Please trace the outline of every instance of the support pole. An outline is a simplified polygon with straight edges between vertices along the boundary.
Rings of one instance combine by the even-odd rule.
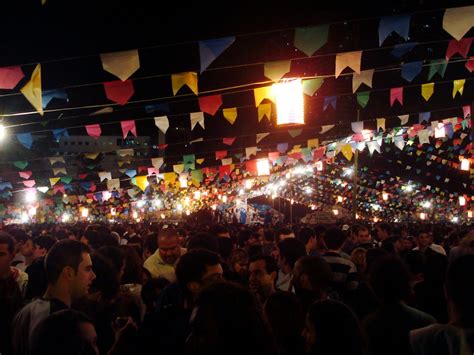
[[[354,223],[356,220],[357,209],[358,187],[358,158],[359,152],[357,148],[355,151],[354,157],[353,174],[353,180],[352,201],[352,219]],[[358,108],[357,113],[357,122],[359,122],[360,118],[360,111]]]

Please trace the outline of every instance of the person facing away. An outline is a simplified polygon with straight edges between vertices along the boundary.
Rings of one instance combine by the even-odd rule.
[[[446,291],[448,302],[449,316],[449,320],[448,324],[433,324],[423,328],[414,330],[410,332],[410,344],[414,355],[471,355],[474,351],[474,284],[472,273],[474,269],[474,255],[465,255],[457,258],[450,264],[447,272],[446,283]]]
[[[186,249],[180,247],[179,240],[179,236],[177,232],[174,228],[167,228],[165,229],[161,229],[158,234],[158,249],[149,257],[144,261],[144,268],[148,270],[153,278],[163,277],[172,282],[176,281],[175,268],[180,258],[186,251]]]
[[[304,245],[301,241],[294,238],[294,237],[281,240],[278,244],[278,248],[279,252],[278,257],[278,261],[279,271],[277,277],[276,284],[276,288],[283,291],[292,291],[291,286],[291,280],[293,276],[293,268],[297,260],[301,257],[306,255],[306,250]]]
[[[79,242],[71,240],[63,240],[52,247],[46,256],[45,261],[46,276],[48,281],[48,286],[46,291],[42,298],[39,298],[30,303],[18,312],[12,324],[13,337],[12,337],[15,354],[29,354],[30,348],[31,335],[38,324],[49,315],[58,311],[65,309],[70,308],[72,303],[87,294],[90,286],[95,277],[89,252],[89,248],[85,245]]]

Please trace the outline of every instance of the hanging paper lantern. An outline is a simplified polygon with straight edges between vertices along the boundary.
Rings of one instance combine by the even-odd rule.
[[[273,91],[275,96],[277,108],[277,125],[292,124],[304,124],[304,99],[302,83],[301,79],[293,79],[281,83],[273,84]]]
[[[420,214],[420,218],[421,220],[425,220],[426,218],[426,213],[422,212]]]
[[[473,217],[473,213],[470,209],[468,212],[468,218],[472,218]]]
[[[257,160],[257,172],[258,176],[262,176],[269,175],[270,173],[270,168],[268,159]]]
[[[384,192],[382,195],[383,200],[386,201],[387,201],[389,196],[388,195],[388,194]]]
[[[469,171],[470,167],[470,163],[469,159],[462,159],[461,162],[461,170],[465,171]]]
[[[459,202],[460,206],[464,206],[466,204],[466,200],[464,196],[460,196],[459,198]]]

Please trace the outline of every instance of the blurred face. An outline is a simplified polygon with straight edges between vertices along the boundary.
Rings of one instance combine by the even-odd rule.
[[[312,349],[316,341],[316,330],[313,325],[309,320],[310,319],[306,318],[305,328],[303,330],[302,335],[305,339],[307,352],[309,353],[311,349]]]
[[[33,253],[33,258],[36,259],[46,255],[47,252],[45,248],[42,248],[36,244],[34,244]]]
[[[266,286],[271,286],[275,278],[275,273],[269,274],[267,273],[265,260],[257,260],[249,263],[249,285],[252,292],[256,292],[262,288]]]
[[[290,238],[295,238],[295,234],[293,233],[289,233],[291,234],[281,234],[279,235],[279,239],[280,241]]]
[[[14,257],[14,254],[9,252],[7,244],[0,244],[0,277],[5,277],[9,276],[10,272],[10,266],[12,261]]]
[[[173,236],[171,237],[167,237],[159,238],[159,253],[164,262],[171,265],[175,263],[179,258],[181,254],[179,243],[178,236]]]
[[[250,246],[257,246],[261,244],[260,242],[260,238],[259,240],[258,235],[251,235],[247,243]]]
[[[417,243],[419,248],[422,249],[429,247],[432,243],[432,239],[430,235],[427,233],[420,233],[417,239]]]
[[[375,229],[377,234],[377,238],[380,240],[383,240],[387,238],[388,237],[386,232],[383,230],[378,226],[375,227]]]
[[[356,242],[360,244],[366,244],[370,243],[371,239],[369,232],[367,229],[363,229],[358,231],[356,239]]]
[[[28,239],[23,245],[21,248],[21,254],[25,257],[31,257],[33,256],[34,248],[33,241],[30,239]]]
[[[222,280],[223,270],[221,264],[217,264],[215,265],[208,266],[207,265],[205,274],[202,276],[201,281],[201,287],[203,287],[207,286],[211,284]]]
[[[413,249],[413,244],[411,240],[406,238],[403,238],[402,240],[403,246],[403,250],[409,250]]]
[[[72,281],[72,292],[71,292],[73,300],[78,299],[84,296],[88,293],[90,286],[92,282],[96,277],[95,273],[93,272],[92,263],[89,253],[82,253],[82,258],[81,262],[78,267],[77,271]]]
[[[94,350],[95,354],[99,355],[99,351],[97,345],[97,334],[95,328],[93,324],[88,322],[84,322],[80,324],[80,330],[82,334],[83,339],[88,343],[89,343]]]

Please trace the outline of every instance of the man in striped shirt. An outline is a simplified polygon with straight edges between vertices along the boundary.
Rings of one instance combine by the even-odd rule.
[[[330,298],[343,299],[346,292],[355,290],[358,286],[358,281],[356,280],[357,272],[356,266],[351,260],[344,258],[341,252],[346,236],[340,228],[332,227],[327,229],[323,237],[328,250],[321,256],[329,263],[333,273],[331,285]]]

